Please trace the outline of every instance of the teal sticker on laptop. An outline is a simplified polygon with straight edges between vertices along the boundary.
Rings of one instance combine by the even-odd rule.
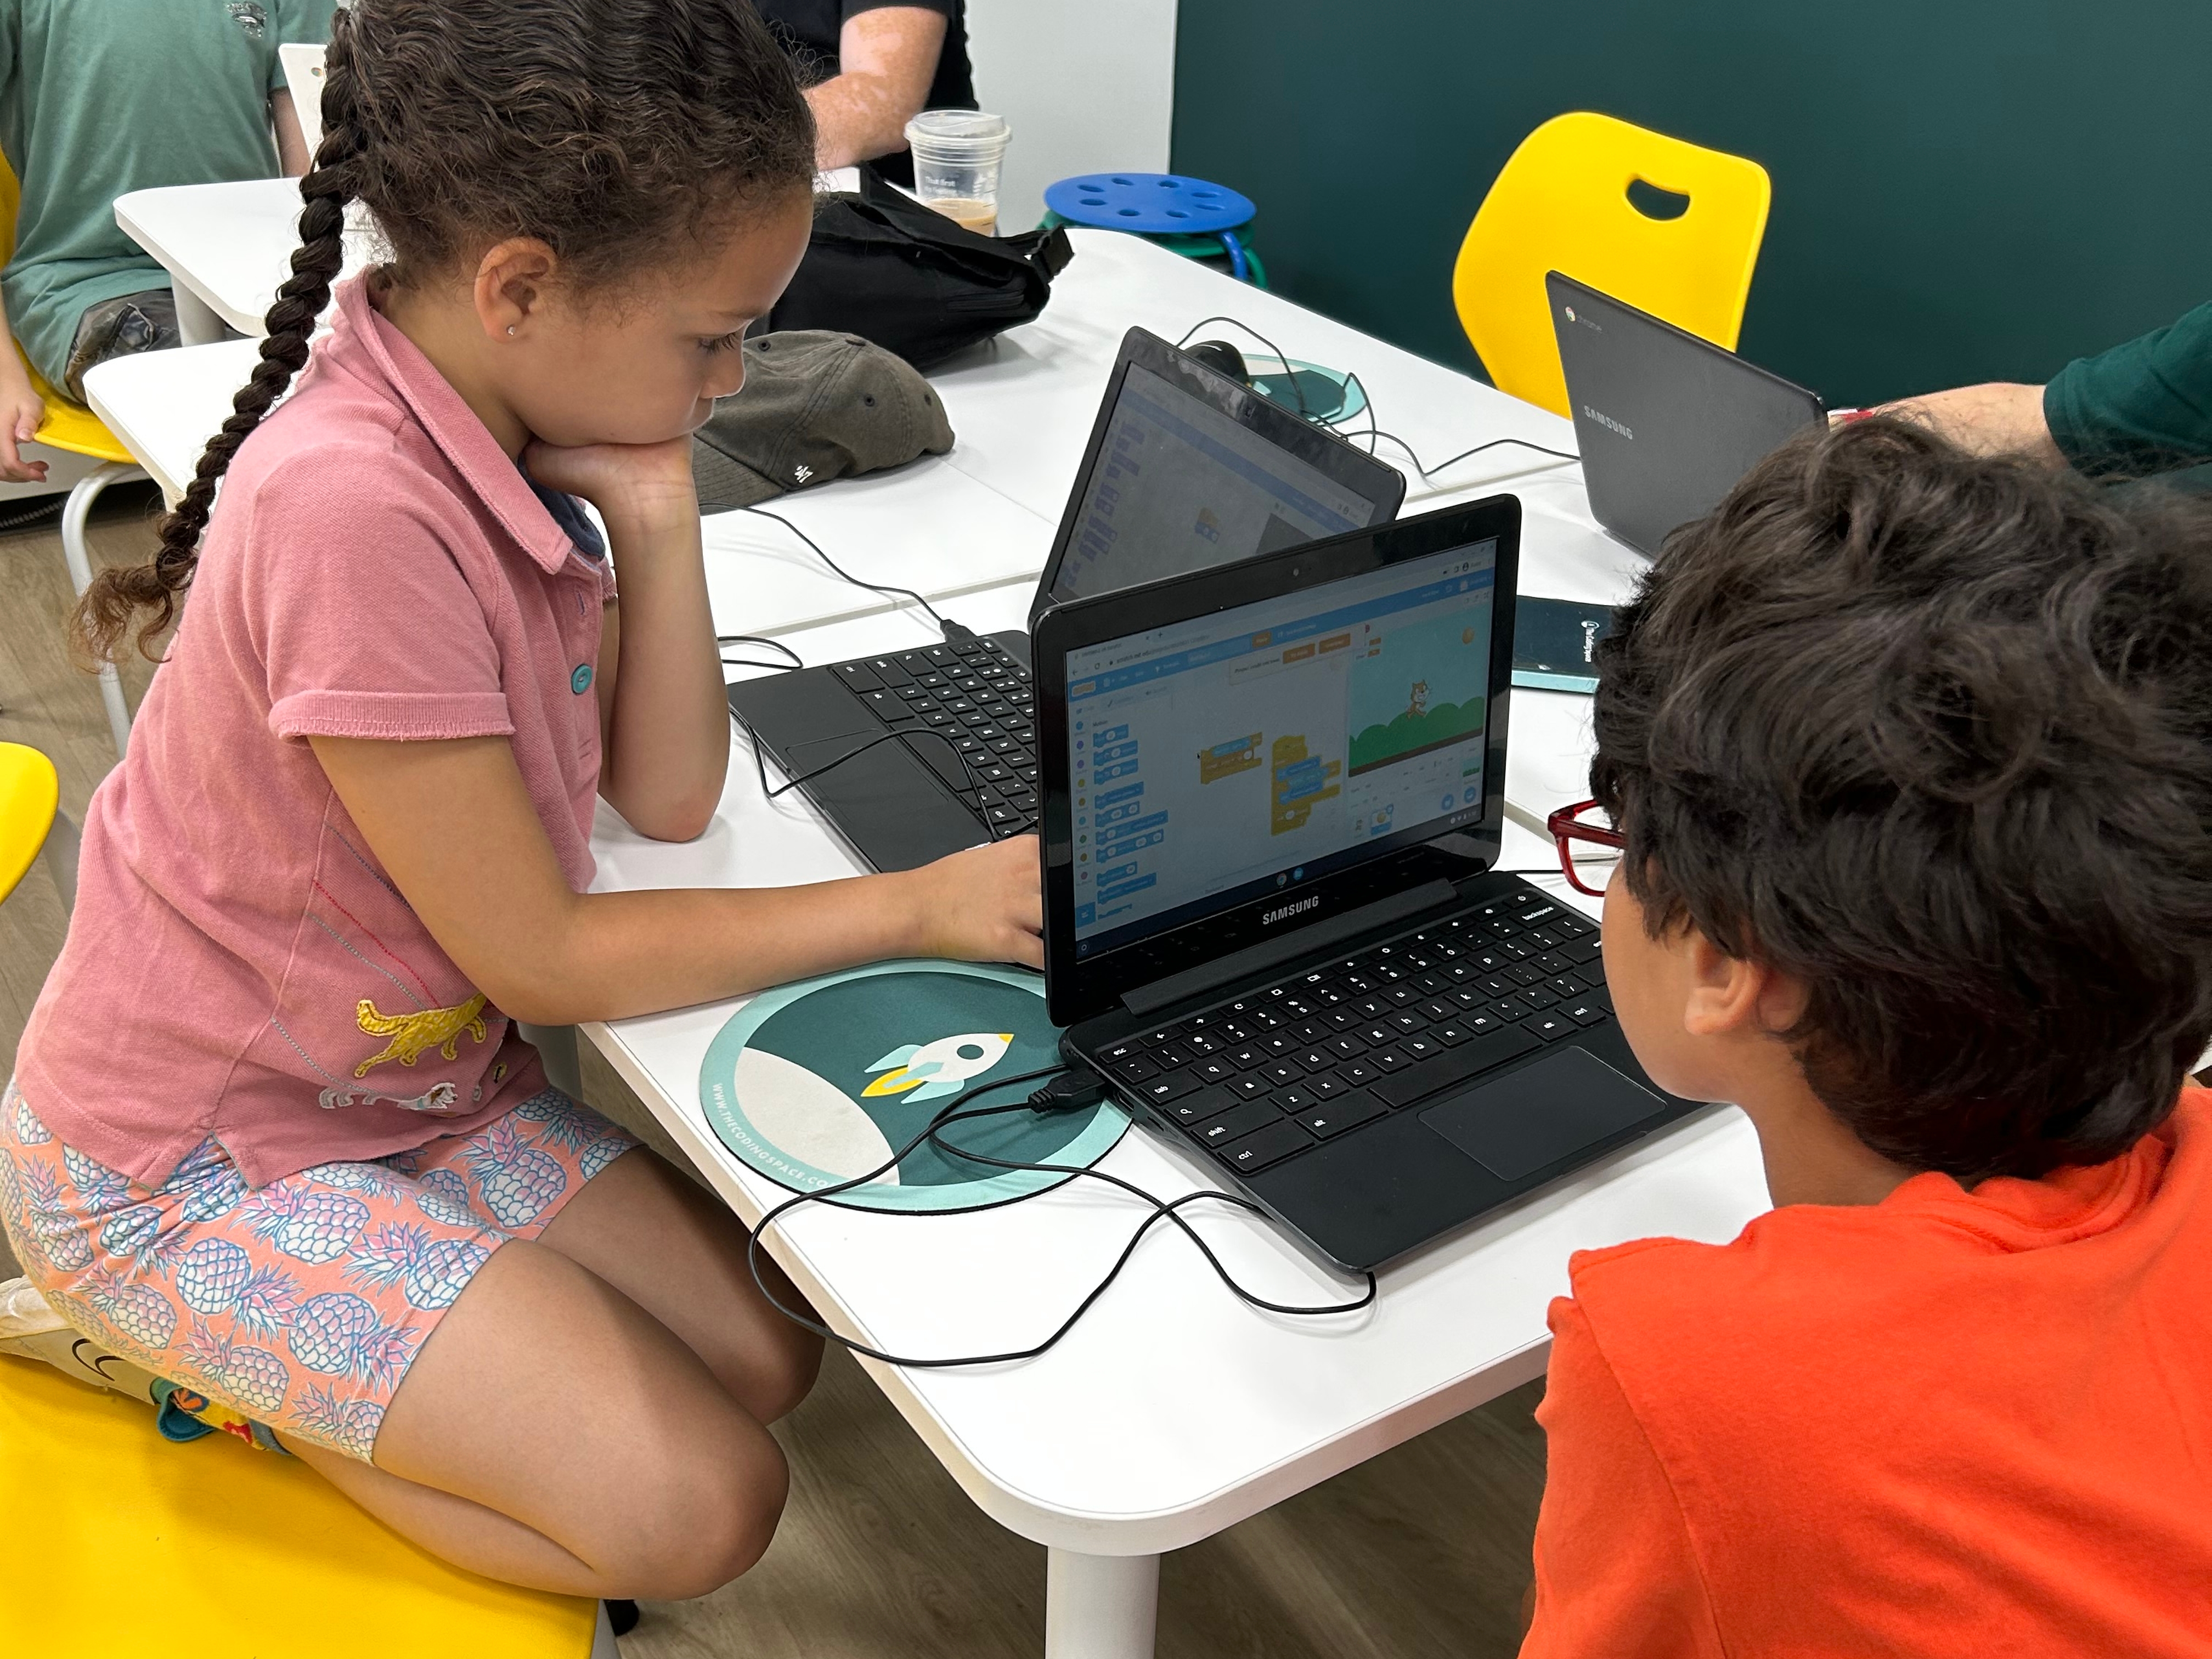
[[[919,960],[874,964],[770,989],[733,1014],[711,1043],[700,1077],[702,1109],[720,1140],[745,1165],[794,1192],[816,1192],[878,1168],[965,1091],[981,1089],[959,1109],[1017,1103],[1047,1079],[992,1084],[1060,1065],[1059,1031],[1047,1018],[1040,976],[998,966]],[[936,1212],[981,1207],[1027,1196],[1073,1178],[1063,1172],[1000,1170],[949,1154],[925,1141],[890,1172],[825,1201],[871,1209]],[[1088,1168],[1119,1140],[1129,1121],[1118,1108],[1103,1103],[1084,1109],[1042,1114],[1027,1109],[949,1125],[942,1137],[957,1146],[1012,1162]]]

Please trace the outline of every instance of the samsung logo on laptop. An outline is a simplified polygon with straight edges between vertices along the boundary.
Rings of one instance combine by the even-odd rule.
[[[1589,418],[1626,439],[1633,440],[1633,431],[1626,425],[1604,414],[1586,404],[1583,407],[1583,412]]]
[[[1321,902],[1320,896],[1315,895],[1264,913],[1261,919],[1263,925],[1272,925],[1317,908]]]

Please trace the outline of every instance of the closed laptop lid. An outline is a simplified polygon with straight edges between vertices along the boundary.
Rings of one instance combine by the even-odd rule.
[[[1555,271],[1547,275],[1547,288],[1593,515],[1604,528],[1639,551],[1653,556],[1674,528],[1708,514],[1752,466],[1796,433],[1826,419],[1820,398],[1722,348]]]
[[[1520,514],[1517,499],[1501,495],[1174,580],[1054,607],[1040,619],[1035,642],[1046,891],[1046,975],[1052,1018],[1073,1024],[1131,991],[1264,943],[1295,953],[1298,933],[1396,894],[1489,869],[1500,846]]]
[[[1131,328],[1124,337],[1032,605],[1031,623],[1048,605],[1145,583],[1391,520],[1402,501],[1406,480],[1395,468],[1140,328]]]

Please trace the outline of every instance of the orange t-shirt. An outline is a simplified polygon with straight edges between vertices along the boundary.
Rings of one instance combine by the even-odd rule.
[[[1969,1193],[1942,1174],[1915,1176],[1876,1206],[1789,1206],[1758,1218],[1726,1247],[1657,1238],[1575,1256],[1571,1298],[1553,1304],[1553,1353],[1542,1408],[1551,1462],[1534,1545],[1538,1604],[1522,1659],[1748,1659],[1753,1656],[2019,1656],[2153,1659],[2212,1651],[2212,1094],[2190,1087],[2168,1123],[2116,1161],[2033,1181],[1992,1179]]]

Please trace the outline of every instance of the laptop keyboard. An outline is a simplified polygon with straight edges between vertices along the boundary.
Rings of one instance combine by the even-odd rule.
[[[1099,1051],[1092,1061],[1231,1170],[1248,1176],[1613,1018],[1611,1000],[1603,985],[1597,924],[1529,888],[1419,932]]]
[[[1038,764],[1035,750],[1033,685],[1030,670],[993,641],[978,638],[900,653],[850,660],[831,667],[890,731],[941,733],[945,741],[914,735],[904,745],[936,771],[996,840],[1033,830],[1038,815]]]

